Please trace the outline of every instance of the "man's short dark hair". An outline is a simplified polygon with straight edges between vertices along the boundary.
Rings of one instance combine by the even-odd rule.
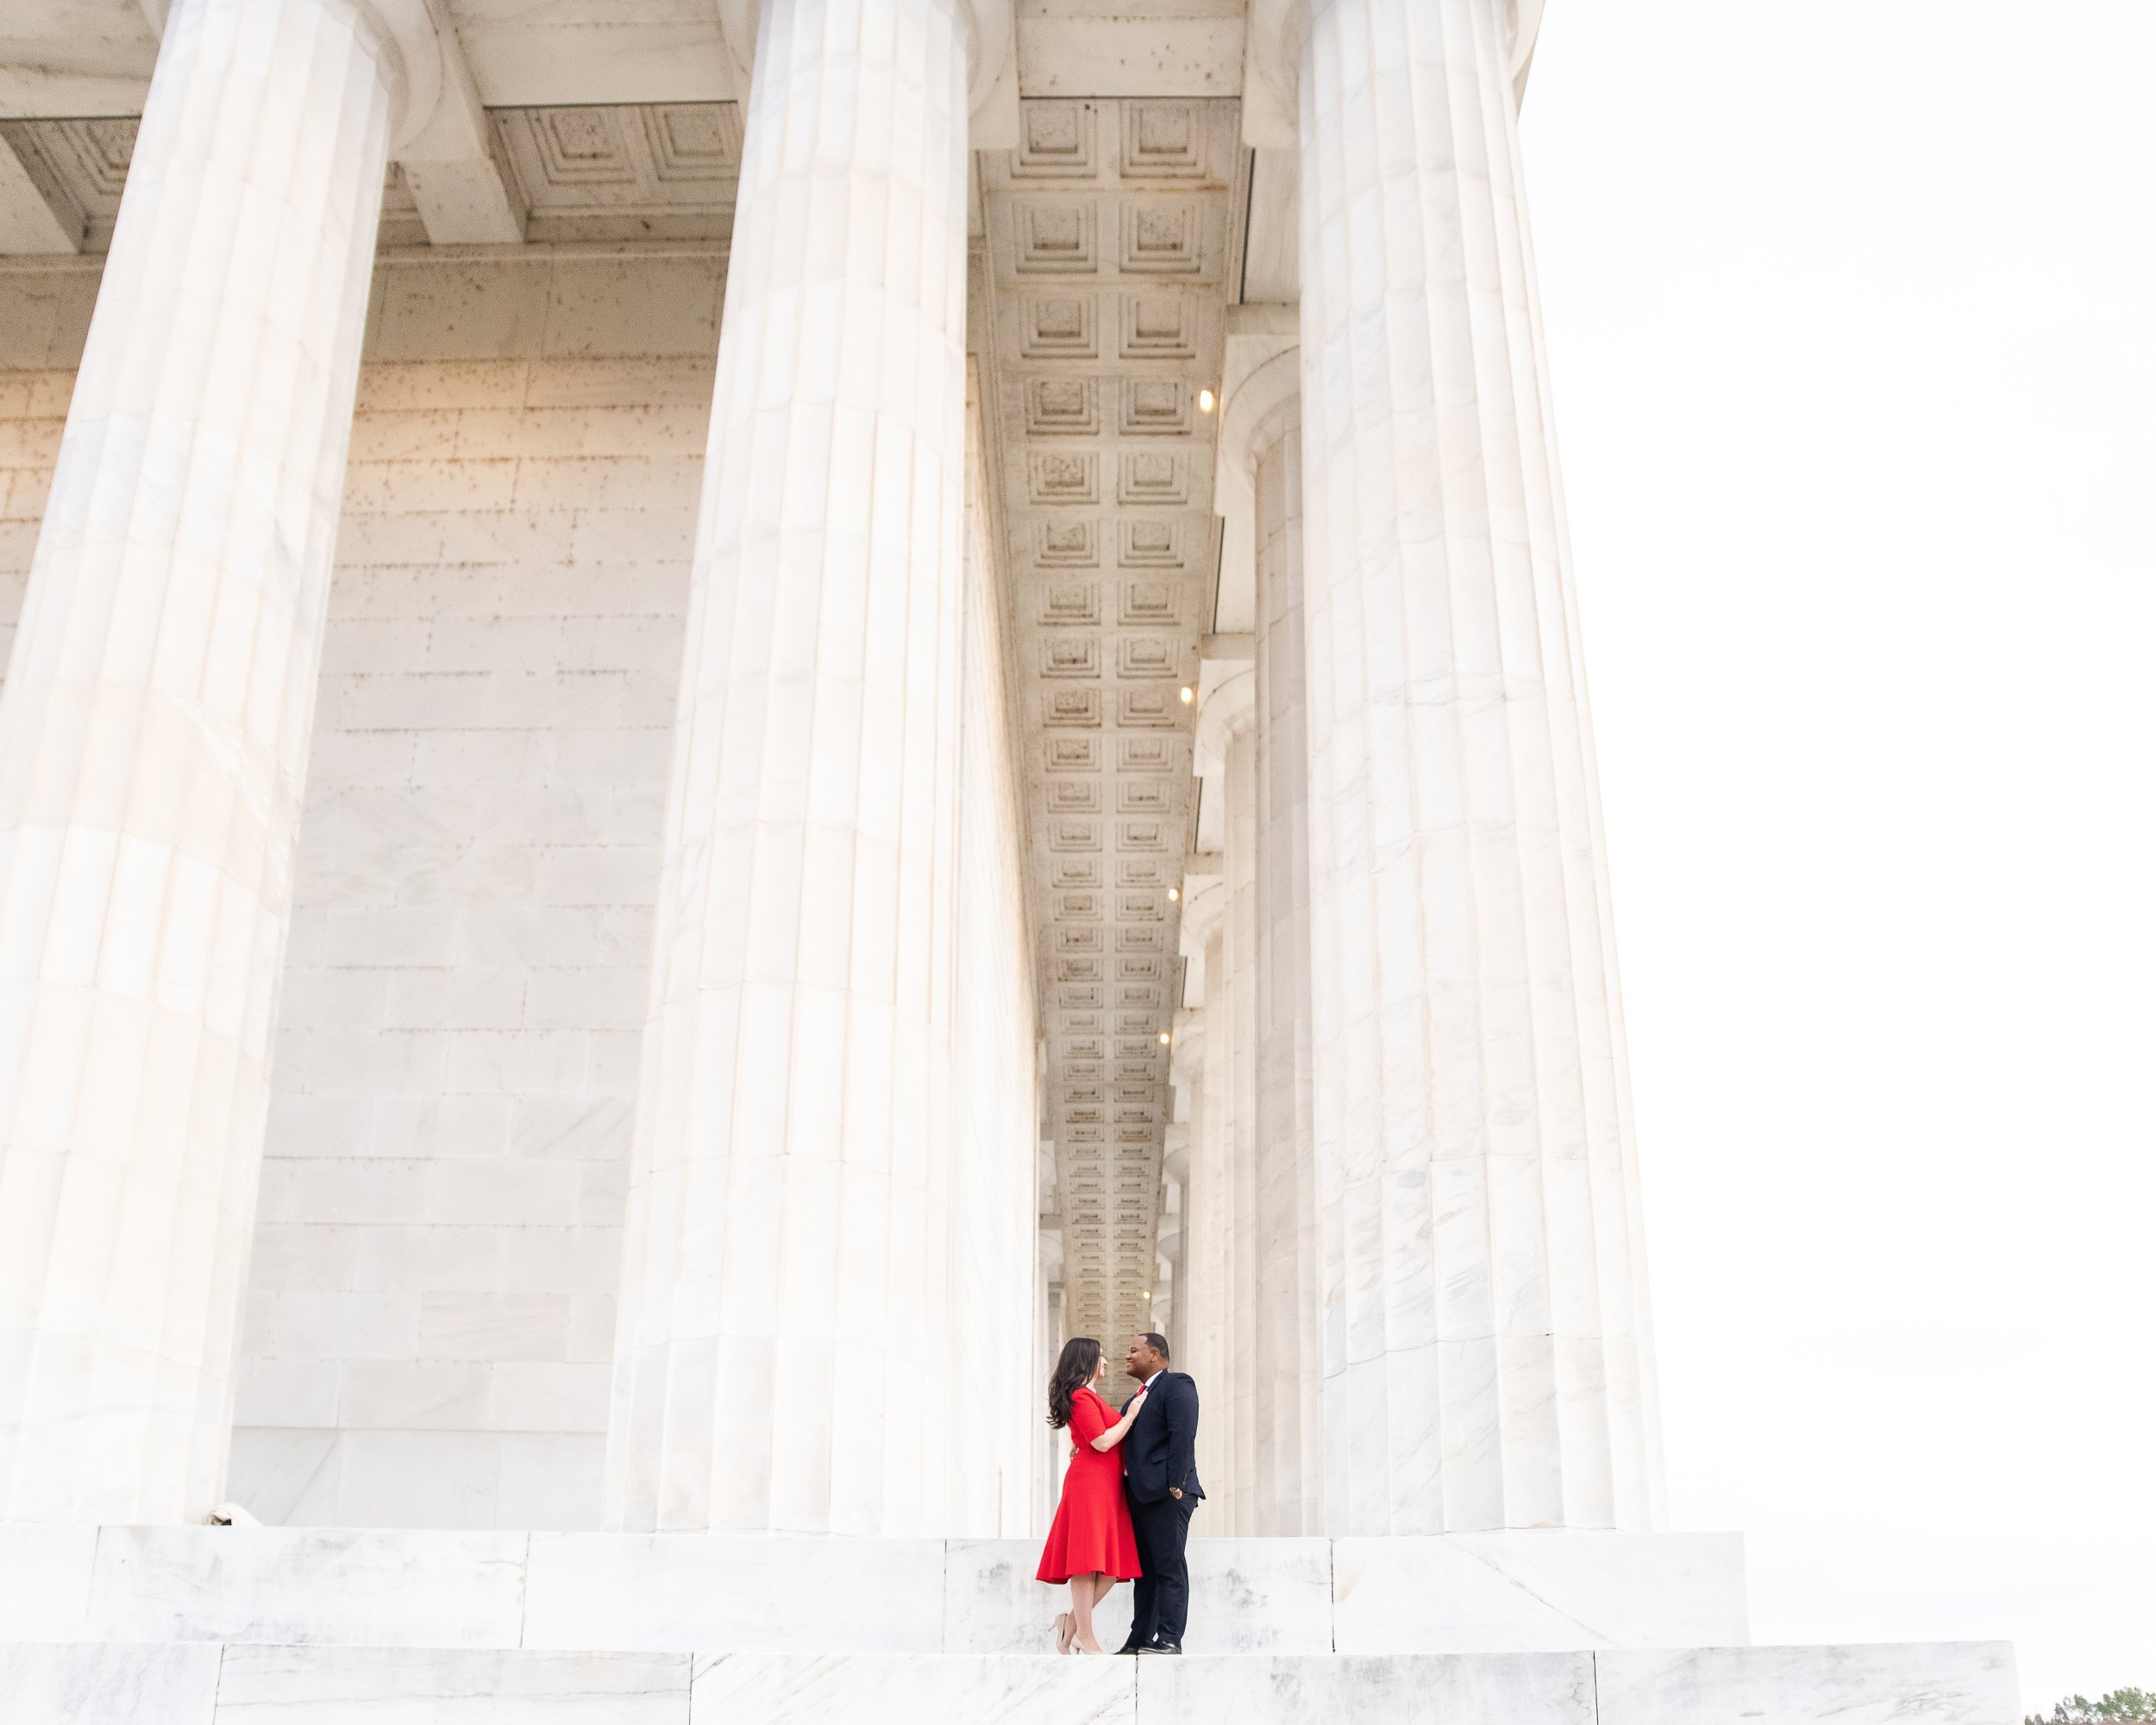
[[[1158,1333],[1144,1333],[1142,1339],[1164,1360],[1171,1359],[1172,1356],[1167,1339]]]

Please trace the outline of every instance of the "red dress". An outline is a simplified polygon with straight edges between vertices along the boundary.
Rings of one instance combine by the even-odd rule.
[[[1039,1581],[1062,1584],[1074,1574],[1102,1573],[1118,1579],[1136,1579],[1141,1575],[1132,1523],[1124,1490],[1120,1448],[1095,1452],[1090,1441],[1115,1425],[1120,1416],[1092,1389],[1081,1387],[1074,1393],[1069,1432],[1076,1445],[1037,1572]]]

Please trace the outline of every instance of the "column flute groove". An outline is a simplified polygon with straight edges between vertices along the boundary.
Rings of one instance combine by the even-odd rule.
[[[399,61],[367,12],[347,0],[181,0],[168,21],[73,397],[0,712],[0,1517],[125,1522],[199,1520],[222,1493],[235,1350],[266,1113],[266,1076],[329,578]]]
[[[952,0],[768,0],[759,25],[718,367],[674,756],[625,1243],[603,1515],[616,1528],[940,1534],[944,1519],[940,1337],[949,1315],[951,1002],[962,552],[968,10]]]
[[[1609,946],[1607,882],[1518,157],[1508,6],[1497,0],[1312,0],[1301,16],[1302,348],[1311,763],[1314,1128],[1319,1164],[1326,1526],[1342,1534],[1654,1525],[1661,1502],[1639,1216]]]

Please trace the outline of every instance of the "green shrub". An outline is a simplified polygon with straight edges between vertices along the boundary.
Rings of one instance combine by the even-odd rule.
[[[2156,1691],[2131,1688],[2109,1692],[2093,1703],[2078,1694],[2058,1703],[2050,1716],[2028,1716],[2025,1725],[2156,1725]]]

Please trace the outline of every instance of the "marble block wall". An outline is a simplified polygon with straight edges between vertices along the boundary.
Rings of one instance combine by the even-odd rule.
[[[238,1392],[230,1495],[269,1521],[542,1528],[596,1524],[623,1204],[666,770],[722,279],[718,256],[540,256],[495,260],[390,260],[378,273],[326,642]]]
[[[85,345],[99,279],[97,266],[70,259],[0,259],[0,670],[12,645],[78,367]]]
[[[10,650],[72,383],[73,370],[41,367],[0,370],[0,666]]]

